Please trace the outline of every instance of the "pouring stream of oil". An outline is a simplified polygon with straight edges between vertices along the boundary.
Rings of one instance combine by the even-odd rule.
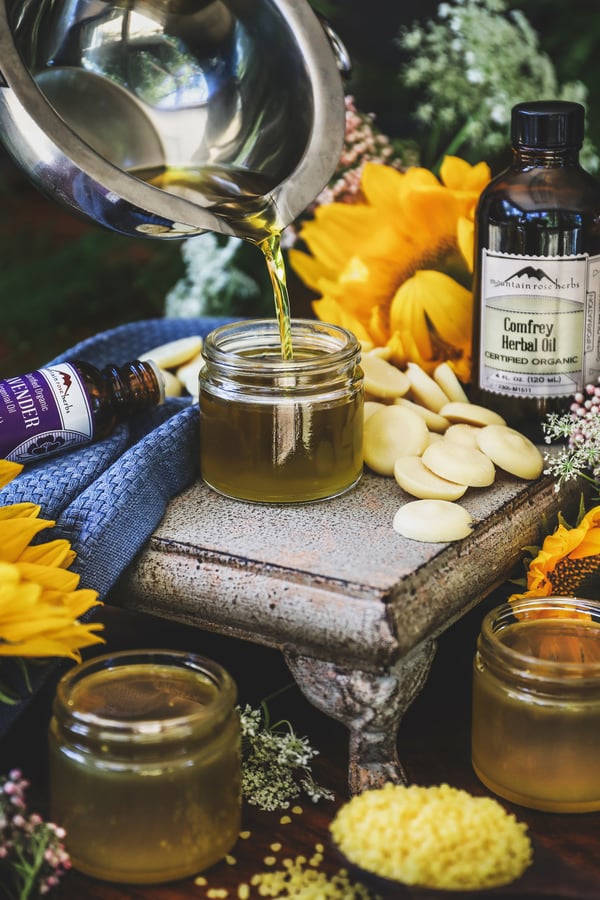
[[[290,361],[293,357],[291,330],[291,317],[286,272],[280,237],[282,229],[278,221],[277,208],[270,195],[275,185],[272,181],[262,174],[232,166],[208,165],[196,168],[180,168],[164,167],[133,171],[132,174],[150,184],[182,197],[205,208],[228,223],[234,235],[255,244],[263,254],[273,289],[276,317],[279,328],[282,358]]]

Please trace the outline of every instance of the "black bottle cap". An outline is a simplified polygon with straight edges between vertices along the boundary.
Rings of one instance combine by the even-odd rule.
[[[511,135],[513,147],[542,148],[581,147],[583,141],[585,109],[581,104],[567,101],[538,101],[518,104],[512,108],[511,121]]]

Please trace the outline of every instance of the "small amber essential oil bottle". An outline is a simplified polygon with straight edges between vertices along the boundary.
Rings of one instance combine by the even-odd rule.
[[[276,320],[251,320],[221,326],[206,337],[203,350],[204,362],[199,378],[201,470],[205,482],[219,493],[236,499],[268,503],[298,503],[334,497],[348,490],[360,480],[363,467],[363,374],[360,365],[360,345],[350,331],[318,321],[291,320],[293,359],[282,359],[279,328]]]
[[[573,813],[600,810],[600,603],[590,600],[560,597],[525,599],[501,605],[485,615],[478,640],[473,672],[472,763],[477,776],[493,792],[512,802],[538,810]]]
[[[125,421],[137,411],[161,404],[165,398],[164,378],[158,366],[151,360],[133,360],[121,365],[110,364],[100,369],[85,361],[77,360],[71,362],[56,363],[40,370],[0,381],[0,457],[24,464],[30,463],[106,437],[111,433],[119,422]]]
[[[237,689],[229,674],[217,663],[192,654],[177,651],[141,650],[100,656],[71,669],[58,683],[49,731],[50,791],[52,818],[67,830],[66,846],[75,869],[104,881],[145,884],[157,883],[188,877],[213,865],[233,847],[239,834],[241,811],[241,763],[239,714],[236,709]]]

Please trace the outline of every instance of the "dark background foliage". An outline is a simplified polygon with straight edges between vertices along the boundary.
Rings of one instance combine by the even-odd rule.
[[[3,313],[0,334],[0,378],[14,375],[44,363],[79,340],[123,322],[162,315],[165,295],[183,272],[179,243],[126,238],[80,221],[32,188],[4,153],[0,152],[0,307]],[[313,6],[328,19],[350,52],[354,69],[346,90],[355,96],[358,108],[375,114],[378,126],[393,138],[412,137],[411,111],[415,104],[398,74],[403,59],[395,40],[401,25],[434,15],[438,3],[431,0],[370,0],[367,4],[346,0],[313,0]],[[514,5],[523,10],[540,35],[541,45],[554,63],[560,82],[579,78],[589,89],[589,114],[595,146],[600,147],[600,18],[596,0],[576,0],[569,4],[553,0],[522,0]]]

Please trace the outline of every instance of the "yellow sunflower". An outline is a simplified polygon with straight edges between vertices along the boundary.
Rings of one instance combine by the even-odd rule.
[[[403,172],[379,163],[369,163],[364,168],[361,181],[361,201],[354,203],[331,203],[318,206],[314,218],[303,225],[299,233],[309,252],[291,248],[289,262],[304,283],[320,295],[312,305],[318,318],[351,329],[362,342],[391,348],[393,362],[402,367],[412,360],[430,372],[441,361],[450,361],[463,382],[470,380],[474,212],[480,193],[490,179],[490,168],[484,163],[472,166],[460,158],[449,156],[442,163],[439,180],[430,170],[414,166]]]
[[[511,595],[510,600],[525,598],[556,596],[596,596],[600,574],[600,505],[585,514],[577,526],[572,528],[563,523],[559,524],[554,532],[546,537],[541,548],[529,565],[527,573],[527,589],[524,593]]]
[[[53,521],[38,518],[41,507],[30,503],[19,503],[0,507],[0,657],[27,658],[66,657],[79,662],[81,658],[80,648],[103,642],[97,633],[103,625],[82,623],[79,618],[99,603],[97,592],[89,589],[78,589],[79,576],[67,570],[76,556],[67,540],[57,540],[31,545],[32,539],[41,531],[54,525]],[[5,460],[0,460],[0,489],[22,471],[22,465]]]

